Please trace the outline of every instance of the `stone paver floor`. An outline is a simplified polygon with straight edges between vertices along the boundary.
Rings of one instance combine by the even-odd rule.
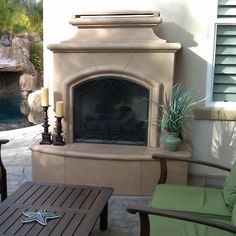
[[[0,138],[10,139],[9,143],[2,146],[2,159],[5,166],[7,170],[8,186],[8,194],[10,194],[22,185],[24,182],[32,180],[31,156],[31,152],[28,147],[34,143],[39,143],[41,137],[42,127],[39,125],[21,129],[0,132]],[[139,236],[139,219],[137,215],[131,215],[126,211],[128,204],[146,204],[149,197],[125,196],[112,196],[109,202],[109,229],[106,231],[99,231],[99,223],[95,226],[91,236]]]

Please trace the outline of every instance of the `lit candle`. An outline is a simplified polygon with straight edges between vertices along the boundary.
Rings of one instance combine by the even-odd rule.
[[[56,104],[56,117],[63,117],[64,113],[64,103],[61,101],[57,101]]]
[[[41,105],[44,106],[48,106],[49,105],[48,96],[48,88],[41,88]]]

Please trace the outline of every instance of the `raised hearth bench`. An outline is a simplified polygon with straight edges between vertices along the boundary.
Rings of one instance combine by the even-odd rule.
[[[72,184],[80,184],[102,186],[106,186],[114,188],[114,194],[123,195],[149,195],[159,178],[160,170],[159,161],[152,159],[152,154],[157,154],[161,156],[185,158],[191,158],[191,151],[185,148],[177,152],[168,152],[160,148],[155,148],[144,146],[124,145],[102,144],[76,143],[71,143],[64,146],[42,145],[37,145],[31,146],[32,154],[32,176],[33,180],[38,181]],[[182,162],[168,161],[168,170],[169,170],[167,182],[170,183],[185,184],[187,180],[187,164]]]

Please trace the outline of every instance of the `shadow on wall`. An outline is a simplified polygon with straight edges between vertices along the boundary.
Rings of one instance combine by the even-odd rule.
[[[232,164],[235,162],[236,158],[236,124],[235,122],[223,121],[217,121],[219,122],[214,122],[213,129],[212,150],[212,156],[216,159],[224,158],[224,161]]]
[[[158,26],[156,27],[154,31],[157,36],[166,40],[169,42],[180,42],[182,46],[183,49],[191,47],[197,47],[198,45],[196,41],[194,41],[194,36],[190,33],[180,26],[173,22],[163,22]]]
[[[231,166],[236,159],[236,123],[231,121],[201,120],[193,120],[191,124],[191,137],[190,139],[192,143],[193,153],[193,159],[199,160],[203,160],[208,161],[227,166]],[[189,172],[194,174],[213,175],[226,175],[227,173],[223,171],[212,168],[205,167],[196,165],[190,165]]]
[[[196,50],[201,50],[202,45],[198,45],[198,44],[194,39],[194,35],[189,32],[185,29],[173,22],[164,22],[155,29],[155,34],[159,37],[167,40],[167,42],[179,42],[182,46],[181,50],[176,55],[175,63],[174,80],[182,83],[184,87],[188,88],[193,89],[194,93],[192,98],[197,101],[202,100],[205,96],[206,76],[207,72],[208,62],[193,51],[192,48],[200,48]]]

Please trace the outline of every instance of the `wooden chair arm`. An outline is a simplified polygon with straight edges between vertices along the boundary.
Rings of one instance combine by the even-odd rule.
[[[7,139],[0,139],[0,145],[3,144],[5,144],[9,142],[9,140]]]
[[[140,221],[141,227],[140,232],[140,236],[149,236],[150,232],[150,227],[148,214],[154,215],[171,218],[182,220],[186,221],[200,224],[205,225],[234,233],[236,233],[236,226],[220,222],[204,217],[190,213],[175,211],[163,209],[154,208],[146,206],[136,205],[129,205],[127,209],[128,213],[134,214],[138,213],[140,217]]]
[[[7,174],[6,169],[2,161],[1,154],[1,145],[4,144],[8,143],[10,141],[7,139],[0,139],[0,163],[1,173],[0,184],[1,200],[2,201],[7,198]]]
[[[197,160],[187,159],[175,157],[160,156],[160,154],[153,154],[152,157],[153,159],[160,160],[161,172],[160,177],[158,183],[159,184],[163,184],[166,182],[167,176],[167,161],[175,161],[186,162],[194,164],[202,165],[219,169],[230,172],[231,168],[221,165],[206,161]]]

